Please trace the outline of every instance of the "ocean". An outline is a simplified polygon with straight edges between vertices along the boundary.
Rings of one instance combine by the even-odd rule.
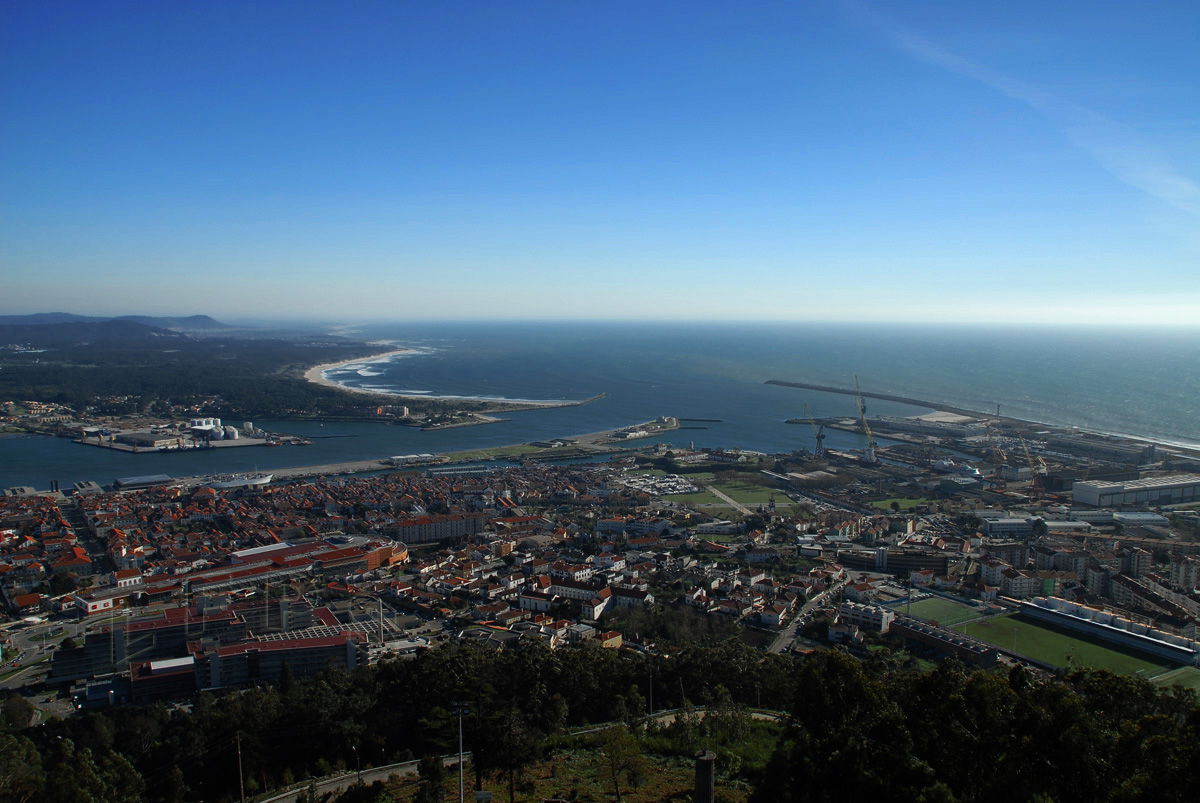
[[[502,414],[504,423],[432,432],[374,423],[255,422],[273,430],[316,436],[312,447],[251,448],[179,454],[125,455],[48,438],[0,436],[0,487],[93,479],[105,484],[120,476],[160,473],[182,476],[484,447],[572,435],[628,425],[664,415],[721,421],[694,423],[659,440],[681,445],[740,447],[775,452],[812,447],[811,427],[785,424],[785,418],[855,415],[853,397],[763,384],[770,379],[852,387],[857,376],[863,389],[991,412],[1045,423],[1188,444],[1200,444],[1200,330],[935,326],[853,324],[545,323],[376,324],[338,331],[363,339],[382,340],[416,349],[416,353],[383,361],[360,361],[326,374],[349,387],[422,395],[501,399],[580,400],[605,394],[587,405]],[[928,409],[867,399],[870,415],[914,415]],[[830,432],[825,445],[835,448],[861,448],[864,440],[855,433]]]
[[[660,402],[708,410],[703,416],[747,420],[760,403],[774,411],[774,399],[796,416],[807,403],[816,416],[845,414],[853,405],[846,398],[795,390],[765,391],[757,386],[768,378],[851,387],[858,376],[864,390],[895,394],[985,411],[1046,423],[1193,444],[1200,442],[1200,330],[797,324],[538,324],[460,324],[364,327],[355,334],[422,348],[426,353],[330,374],[332,378],[358,387],[474,397],[580,399],[605,391],[611,399],[597,406],[625,409],[635,416],[653,413]],[[872,412],[885,410],[873,401]]]

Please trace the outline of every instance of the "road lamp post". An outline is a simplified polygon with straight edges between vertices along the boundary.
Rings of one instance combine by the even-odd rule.
[[[458,718],[458,771],[459,803],[465,803],[464,774],[463,757],[464,757],[463,734],[463,717],[469,712],[469,708],[466,702],[456,700],[453,704],[453,709]]]

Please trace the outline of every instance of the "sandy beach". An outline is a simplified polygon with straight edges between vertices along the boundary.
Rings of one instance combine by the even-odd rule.
[[[371,396],[394,395],[381,391],[350,387],[331,380],[324,376],[325,371],[339,368],[356,363],[377,361],[395,356],[416,353],[417,349],[407,348],[398,348],[372,355],[330,363],[319,364],[308,369],[304,374],[305,380],[327,387]],[[411,398],[431,398],[426,396],[414,396]]]
[[[327,387],[375,397],[385,396],[401,400],[460,402],[485,404],[490,412],[516,411],[524,409],[561,407],[582,405],[603,397],[605,393],[583,400],[543,400],[472,398],[453,396],[439,396],[420,394],[402,394],[385,391],[356,388],[333,381],[324,376],[324,372],[354,364],[380,361],[394,356],[420,353],[418,349],[408,348],[395,348],[378,354],[335,362],[316,365],[305,371],[304,378],[311,382]]]

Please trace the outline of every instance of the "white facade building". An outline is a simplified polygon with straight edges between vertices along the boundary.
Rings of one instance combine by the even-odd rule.
[[[856,625],[861,628],[879,632],[888,632],[892,623],[895,619],[895,612],[877,605],[863,604],[852,602],[843,602],[838,609],[838,623]]]
[[[984,521],[983,528],[986,535],[993,537],[1027,536],[1033,533],[1034,524],[1037,519],[1033,518],[1001,518]]]

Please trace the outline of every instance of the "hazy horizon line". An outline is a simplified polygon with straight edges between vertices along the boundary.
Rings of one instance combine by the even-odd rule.
[[[1177,320],[1145,321],[1116,320],[1108,321],[1050,320],[956,319],[935,321],[910,318],[877,318],[870,320],[848,317],[781,318],[775,317],[747,318],[743,317],[715,318],[710,316],[693,318],[635,317],[584,317],[567,315],[534,317],[379,317],[375,316],[359,318],[336,317],[252,316],[238,313],[204,312],[122,312],[118,313],[78,312],[59,310],[24,312],[0,311],[0,317],[22,317],[38,315],[76,315],[89,318],[110,319],[130,317],[173,318],[206,317],[231,326],[265,326],[298,325],[328,327],[414,324],[419,325],[460,324],[636,324],[741,326],[800,325],[829,325],[863,327],[880,326],[896,326],[926,328],[959,328],[988,327],[1012,329],[1120,329],[1185,330],[1200,329],[1200,317],[1194,322],[1182,322]]]

